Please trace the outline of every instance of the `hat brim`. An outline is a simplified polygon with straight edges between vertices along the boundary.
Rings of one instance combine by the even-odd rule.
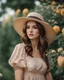
[[[47,22],[38,20],[38,19],[31,18],[23,17],[19,17],[21,18],[17,18],[14,22],[13,24],[14,28],[18,34],[22,37],[24,37],[25,33],[24,35],[23,30],[25,28],[25,24],[26,22],[31,20],[36,21],[42,24],[43,25],[46,32],[46,37],[48,40],[48,45],[50,45],[54,40],[56,36],[56,34],[54,30]]]

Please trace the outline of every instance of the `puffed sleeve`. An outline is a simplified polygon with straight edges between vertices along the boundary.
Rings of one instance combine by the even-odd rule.
[[[14,49],[12,54],[8,61],[9,65],[14,68],[17,66],[17,67],[24,68],[26,67],[26,55],[23,43],[19,44],[17,44]]]

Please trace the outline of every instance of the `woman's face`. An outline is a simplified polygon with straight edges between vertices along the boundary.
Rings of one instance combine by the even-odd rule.
[[[26,30],[27,35],[29,39],[34,39],[38,38],[39,34],[39,31],[37,27],[36,22],[32,21],[28,21],[27,23]]]

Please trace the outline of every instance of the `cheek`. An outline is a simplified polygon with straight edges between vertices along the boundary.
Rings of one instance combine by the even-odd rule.
[[[37,29],[35,32],[35,35],[39,36],[39,31]]]

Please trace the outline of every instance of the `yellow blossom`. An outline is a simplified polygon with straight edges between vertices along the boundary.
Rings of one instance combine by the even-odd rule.
[[[22,11],[20,9],[17,9],[15,14],[17,15]]]
[[[64,27],[62,30],[62,34],[64,34]]]
[[[59,52],[60,52],[64,49],[61,47],[56,50]]]
[[[59,14],[61,14],[61,10],[60,9],[56,9],[56,13]]]
[[[64,16],[64,8],[62,8],[61,11],[61,15]]]
[[[60,27],[56,25],[52,28],[55,30],[56,34],[57,33],[60,31]]]
[[[22,13],[25,15],[27,15],[29,11],[26,7],[25,9],[23,9]]]
[[[58,56],[57,61],[59,67],[63,67],[64,65],[64,57],[62,56]]]
[[[56,2],[54,1],[53,0],[51,4],[53,5],[56,5]]]

